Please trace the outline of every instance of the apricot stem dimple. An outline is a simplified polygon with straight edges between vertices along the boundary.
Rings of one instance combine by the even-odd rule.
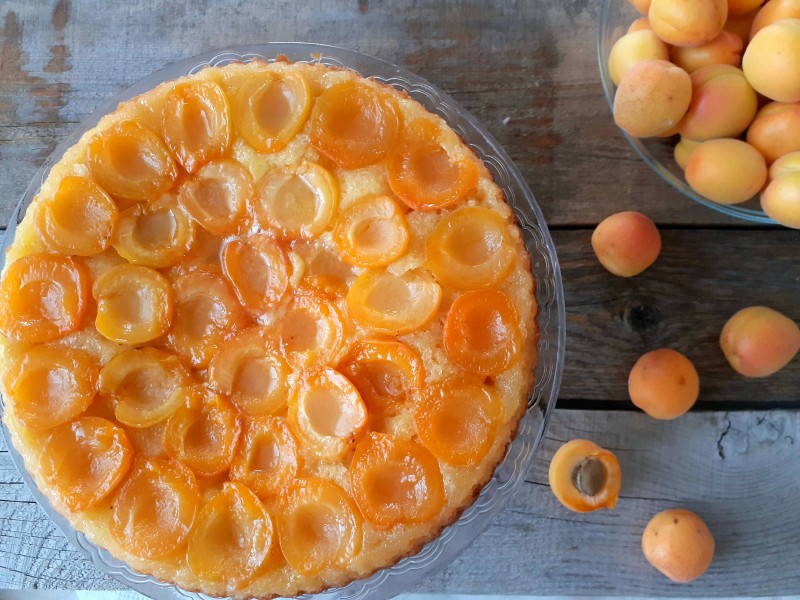
[[[604,488],[607,478],[607,472],[602,462],[595,457],[589,457],[578,464],[575,468],[572,474],[572,481],[574,486],[581,494],[592,497],[596,496]]]

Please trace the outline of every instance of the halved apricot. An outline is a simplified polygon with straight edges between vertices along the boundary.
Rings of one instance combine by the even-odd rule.
[[[177,461],[163,458],[137,459],[131,471],[121,486],[112,503],[112,517],[109,529],[119,545],[132,554],[149,559],[156,559],[174,552],[184,544],[192,528],[200,503],[200,491],[192,471]]]
[[[260,497],[265,499],[278,494],[296,477],[299,467],[298,444],[284,417],[269,416],[246,420],[241,441],[231,464],[230,475],[231,480],[240,482],[246,485]]]
[[[370,432],[357,446],[350,467],[350,477],[353,496],[361,512],[367,520],[381,528],[389,528],[400,523],[423,523],[435,517],[444,505],[444,485],[438,462],[428,450],[412,440],[405,440],[389,434]]]
[[[172,89],[165,100],[162,110],[162,131],[165,143],[188,173],[193,173],[210,160],[223,156],[231,142],[230,109],[226,95],[219,85],[211,81],[196,81],[177,85]]]
[[[132,427],[148,427],[165,420],[196,393],[191,383],[189,373],[176,356],[155,348],[146,347],[140,349],[128,350],[118,355],[102,368],[99,378],[99,388],[101,392],[112,397],[116,402],[115,415],[118,421]]]
[[[312,114],[311,143],[324,155],[339,166],[348,169],[358,168],[370,165],[384,158],[396,139],[400,128],[400,116],[393,100],[390,96],[371,87],[354,81],[347,81],[330,86],[318,97]]]
[[[410,237],[405,215],[396,202],[387,196],[378,195],[363,198],[343,211],[334,229],[334,239],[344,259],[351,264],[362,267],[379,267],[387,265],[401,256],[407,249]]]
[[[148,267],[161,268],[170,266],[178,262],[188,251],[194,239],[194,223],[178,202],[175,196],[167,194],[148,204],[136,204],[121,212],[111,243],[120,255],[131,263]]]
[[[275,413],[285,406],[287,401],[286,379],[289,373],[289,369],[277,348],[271,344],[271,329],[255,327],[246,330],[233,339],[222,345],[217,353],[210,361],[208,372],[209,383],[213,389],[230,397],[242,413],[249,417],[256,417]]]
[[[471,466],[480,462],[487,454],[495,440],[497,431],[503,417],[502,405],[486,386],[466,378],[460,377],[435,383],[427,387],[421,393],[413,415],[421,441],[435,457],[447,463],[458,466]]]
[[[588,440],[578,439],[567,442],[561,446],[552,458],[549,469],[549,482],[553,493],[564,506],[575,512],[589,512],[604,508],[613,509],[617,501],[621,485],[621,472],[618,460],[613,453],[600,447]]]
[[[123,264],[108,270],[94,281],[93,294],[97,305],[96,328],[103,336],[118,343],[141,344],[158,338],[169,329],[173,315],[173,292],[168,280],[157,271],[146,267],[127,264]]]
[[[335,364],[339,357],[344,339],[344,317],[334,302],[325,295],[314,291],[300,290],[292,298],[283,317],[273,325],[273,335],[289,362],[299,368],[314,366]]]
[[[282,150],[295,136],[308,118],[312,102],[311,91],[305,78],[299,74],[258,73],[240,84],[235,94],[233,115],[237,128],[247,143],[258,151],[270,153]]]
[[[109,421],[98,417],[86,416],[54,428],[45,440],[38,458],[41,476],[48,485],[53,488],[61,501],[73,512],[83,511],[97,504],[115,488],[129,469],[133,458],[133,450],[123,430]]]
[[[459,289],[477,289],[492,286],[507,277],[514,265],[515,253],[508,222],[495,211],[484,207],[464,207],[443,218],[430,235],[427,242],[427,266],[440,281]]]
[[[312,575],[331,567],[347,567],[362,548],[362,518],[352,499],[345,490],[329,480],[314,477],[310,477],[292,482],[281,495],[276,516],[277,527],[281,549],[288,563],[294,570],[307,575]]]
[[[273,542],[273,523],[271,517],[255,494],[241,483],[226,482],[223,487],[204,507],[197,516],[194,527],[188,540],[187,559],[189,569],[200,579],[220,583],[234,589],[242,587],[255,577],[268,558]]]
[[[310,241],[300,240],[292,244],[292,250],[303,262],[302,277],[302,285],[322,292],[332,297],[341,297],[345,296],[356,276],[352,266],[343,261],[341,254],[335,249]]]
[[[476,190],[478,179],[478,168],[475,159],[463,145],[454,132],[445,129],[431,119],[421,118],[414,121],[406,127],[402,137],[389,155],[387,162],[389,183],[393,192],[410,207],[415,210],[435,210],[460,203]]]
[[[101,253],[108,247],[118,215],[118,209],[113,200],[91,179],[75,176],[66,176],[59,184],[54,196],[42,201],[36,214],[36,223],[38,231],[48,246],[59,253],[71,255],[89,256]]]
[[[210,233],[202,227],[195,228],[195,242],[184,256],[172,269],[172,273],[179,275],[184,272],[200,270],[222,275],[223,271],[221,261],[222,250],[225,244],[225,238]]]
[[[274,239],[264,234],[256,234],[244,240],[233,239],[223,249],[222,257],[224,274],[232,286],[241,303],[256,316],[275,308],[285,295],[289,285],[290,265],[284,252]]]
[[[339,200],[339,189],[338,182],[328,170],[318,164],[304,161],[295,169],[278,168],[270,171],[259,181],[256,190],[254,204],[256,213],[262,227],[271,229],[282,238],[287,240],[316,237],[325,230],[336,212]]]
[[[181,276],[173,283],[175,308],[175,314],[171,328],[167,336],[167,343],[169,347],[189,361],[193,367],[200,368],[206,367],[211,359],[217,354],[221,345],[236,334],[247,322],[247,316],[228,285],[222,277],[207,272],[195,271]]]
[[[81,414],[89,407],[97,391],[98,366],[94,358],[87,353],[77,349],[36,346],[25,352],[5,374],[4,383],[7,392],[14,402],[14,416],[28,429],[45,430],[69,421]]]
[[[180,203],[193,219],[209,232],[219,236],[227,235],[236,232],[246,213],[254,192],[252,176],[241,164],[233,160],[218,160],[205,165],[196,173],[195,177],[186,181],[180,188],[178,198]]]
[[[238,411],[229,401],[209,390],[204,390],[203,394],[197,394],[170,416],[168,421],[165,438],[167,454],[190,468],[199,475],[212,476],[223,472],[229,468],[235,452],[241,431],[241,423]]]
[[[355,320],[379,332],[394,335],[399,335],[422,328],[432,320],[438,310],[442,295],[442,289],[426,269],[417,269],[396,275],[384,270],[369,270],[360,275],[349,291],[346,298],[348,311]]]
[[[381,419],[395,414],[409,399],[410,394],[422,388],[425,378],[425,368],[419,354],[409,346],[401,342],[375,339],[357,340],[339,366],[339,370],[353,383],[359,392],[367,408],[369,417]]]
[[[495,290],[483,290],[465,293],[457,298],[452,304],[445,321],[443,335],[444,348],[449,358],[469,372],[479,375],[496,375],[506,370],[512,363],[519,351],[522,344],[522,337],[518,312],[511,297],[503,292]]]
[[[178,171],[166,147],[159,137],[149,129],[135,121],[126,121],[114,125],[96,134],[90,139],[86,149],[86,163],[94,179],[111,195],[128,200],[143,201],[156,197],[170,188],[178,175]]]
[[[79,259],[50,254],[31,254],[18,259],[7,268],[0,282],[0,332],[7,337],[19,341],[34,343],[48,342],[64,336],[80,328],[88,305],[90,279],[89,274],[83,262]]]
[[[367,418],[367,410],[355,386],[343,375],[331,368],[325,368],[303,376],[289,402],[288,418],[293,431],[304,445],[312,447],[322,460],[337,460],[343,457],[364,432]]]

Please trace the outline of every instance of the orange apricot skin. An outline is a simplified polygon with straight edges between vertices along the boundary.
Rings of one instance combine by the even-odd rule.
[[[692,151],[687,161],[685,176],[688,183],[695,191],[709,199],[722,204],[736,204],[746,201],[755,195],[763,188],[768,174],[766,162],[763,157],[753,146],[736,139],[714,139],[703,142]]]
[[[714,538],[706,525],[700,517],[689,511],[681,509],[669,509],[655,515],[647,525],[642,536],[642,550],[647,561],[669,579],[675,582],[688,583],[698,578],[706,572],[713,559],[715,548]]]
[[[783,102],[800,102],[800,19],[783,19],[761,29],[751,40],[743,56],[742,67],[749,83],[756,91],[772,100]]]
[[[689,108],[692,98],[692,84],[690,76],[682,69],[666,61],[660,60],[645,60],[631,67],[622,79],[615,95],[613,111],[616,124],[633,137],[647,137],[658,136],[673,129],[681,120]]]
[[[750,31],[750,40],[761,30],[779,20],[786,19],[800,19],[800,0],[770,0],[763,5],[758,11],[753,19]]]
[[[613,82],[618,86],[623,76],[636,64],[644,60],[670,60],[670,54],[669,47],[650,29],[646,29],[630,32],[623,36],[615,43],[610,52],[608,61],[609,71]]]
[[[774,102],[761,107],[747,132],[747,142],[755,147],[765,158],[769,165],[786,154],[800,150],[800,102],[792,103],[784,103]]]
[[[689,139],[682,136],[680,140],[676,145],[674,149],[674,157],[676,162],[682,170],[685,170],[688,163],[688,160],[695,148],[699,146],[701,142]]]
[[[670,56],[672,62],[685,70],[690,74],[703,67],[714,64],[725,64],[738,67],[741,61],[744,44],[742,38],[737,34],[723,30],[717,37],[705,44],[694,48],[677,46],[671,47]]]
[[[622,475],[618,460],[614,454],[585,439],[575,439],[564,444],[557,450],[550,463],[548,477],[552,492],[563,506],[575,512],[585,513],[603,509],[612,509],[616,506],[621,486]],[[600,491],[594,496],[585,495],[578,490],[573,481],[573,473],[580,463],[588,459],[599,460],[605,471],[606,479]]]
[[[763,3],[763,0],[728,0],[728,15],[736,17],[745,15],[753,12],[759,9]]]
[[[651,0],[629,0],[630,3],[636,8],[639,13],[643,15],[647,15],[649,11],[651,4]]]
[[[664,348],[649,352],[640,357],[631,371],[628,384],[630,397],[633,403],[651,417],[660,420],[672,420],[686,413],[695,403],[699,395],[699,377],[693,364],[682,354],[674,350]]]
[[[775,310],[764,306],[752,306],[740,310],[727,321],[720,334],[720,345],[726,358],[734,370],[747,377],[767,377],[782,369],[795,357],[800,349],[800,329],[796,322]]]
[[[659,231],[651,220],[643,214],[633,211],[625,211],[609,216],[598,225],[593,234],[591,241],[592,247],[600,263],[612,274],[622,277],[632,277],[641,273],[654,263],[661,251],[661,239]]]
[[[761,207],[768,216],[777,222],[789,228],[800,229],[800,172],[795,171],[783,174],[772,181],[763,192],[761,196]]]
[[[648,15],[652,27],[658,36],[668,44],[680,46],[699,46],[709,42],[719,34],[725,23],[728,13],[727,0],[652,0]]]

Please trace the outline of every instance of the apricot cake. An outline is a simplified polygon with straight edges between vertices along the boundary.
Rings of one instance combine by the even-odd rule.
[[[188,589],[237,598],[287,596],[343,585],[416,552],[468,507],[499,464],[525,410],[536,361],[536,311],[529,257],[509,207],[486,167],[442,120],[397,90],[347,70],[282,60],[206,68],[125,102],[81,138],[51,170],[17,230],[0,283],[0,336],[6,424],[30,474],[55,508],[92,541],[139,571]]]

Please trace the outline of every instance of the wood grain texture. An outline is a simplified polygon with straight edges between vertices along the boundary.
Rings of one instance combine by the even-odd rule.
[[[552,227],[595,224],[613,209],[642,209],[660,223],[744,225],[695,204],[658,179],[638,158],[615,127],[602,94],[596,62],[597,0],[438,1],[392,2],[337,0],[235,2],[141,0],[135,3],[98,0],[34,2],[10,0],[0,6],[0,225],[7,223],[12,210],[31,177],[55,144],[97,106],[140,78],[179,59],[216,48],[276,41],[310,41],[346,46],[405,66],[447,91],[478,118],[509,153],[533,189]]]
[[[528,478],[505,511],[451,566],[419,583],[415,592],[660,596],[745,596],[790,594],[800,589],[799,519],[800,471],[795,467],[800,429],[800,411],[692,413],[674,422],[656,422],[639,413],[625,412],[557,410]],[[96,571],[61,535],[43,515],[19,480],[6,452],[0,451],[0,477],[11,484],[1,486],[4,501],[0,503],[0,588],[116,589],[119,585]],[[616,510],[580,515],[565,510],[553,497],[547,484],[547,468],[554,451],[565,441],[580,435],[616,452],[623,470],[622,495]],[[708,573],[692,585],[678,585],[668,582],[645,562],[640,549],[641,534],[648,520],[660,510],[678,507],[692,509],[705,519],[717,542],[717,554]]]

